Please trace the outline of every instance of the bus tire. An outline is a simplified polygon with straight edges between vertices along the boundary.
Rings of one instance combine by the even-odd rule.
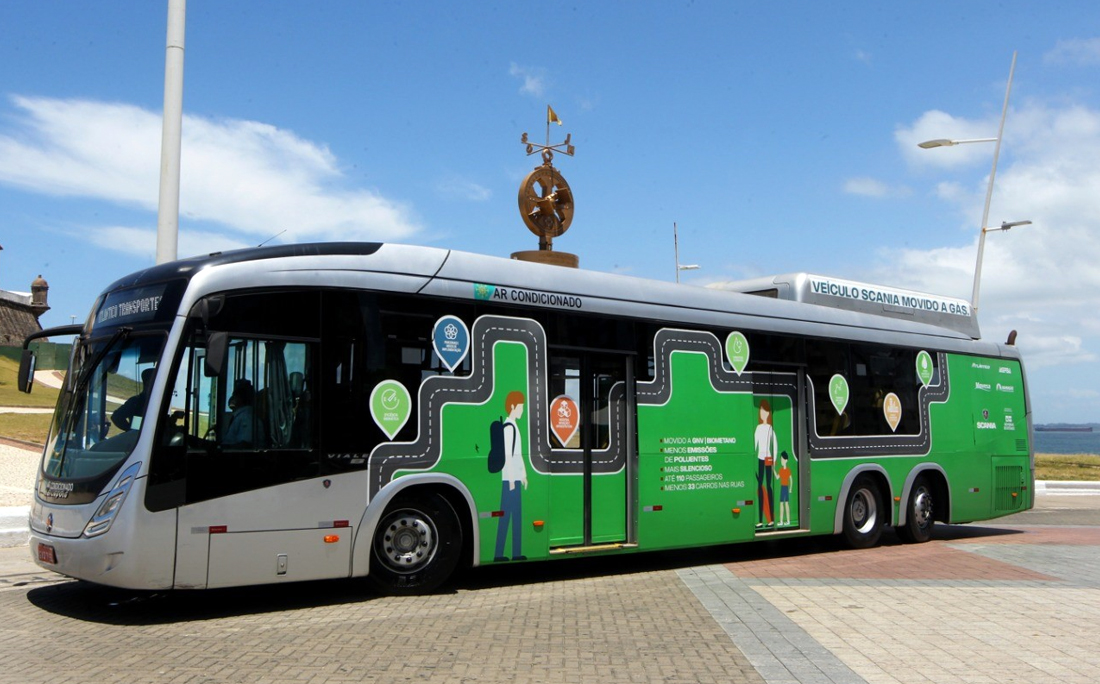
[[[878,485],[874,479],[862,474],[853,483],[846,502],[843,519],[843,534],[849,546],[856,549],[870,548],[878,543],[882,532],[884,511]]]
[[[928,480],[923,476],[919,476],[915,480],[906,505],[906,520],[904,524],[897,527],[896,532],[901,539],[908,543],[920,543],[927,542],[931,537],[935,521],[934,497],[933,490]]]
[[[375,531],[371,551],[372,557],[368,580],[379,592],[390,595],[411,595],[429,593],[440,587],[451,575],[459,560],[463,543],[461,526],[456,513],[446,498],[436,493],[399,495],[388,507]]]

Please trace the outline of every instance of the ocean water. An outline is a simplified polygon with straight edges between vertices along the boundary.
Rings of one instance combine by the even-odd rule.
[[[1034,433],[1035,439],[1034,452],[1039,453],[1066,454],[1082,453],[1087,454],[1100,454],[1100,431],[1094,429],[1092,433],[1084,432],[1062,432],[1038,431]]]

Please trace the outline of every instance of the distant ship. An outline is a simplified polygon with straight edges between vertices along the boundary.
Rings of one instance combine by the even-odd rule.
[[[1043,432],[1078,432],[1089,433],[1093,432],[1093,426],[1037,426],[1034,431]]]

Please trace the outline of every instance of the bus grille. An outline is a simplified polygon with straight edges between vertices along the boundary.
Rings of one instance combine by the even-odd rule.
[[[997,465],[994,472],[995,480],[994,505],[996,511],[1015,511],[1021,509],[1024,497],[1023,493],[1024,477],[1023,467],[1015,465]]]

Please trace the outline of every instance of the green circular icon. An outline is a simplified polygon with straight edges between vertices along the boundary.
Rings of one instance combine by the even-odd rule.
[[[928,352],[922,350],[917,354],[916,361],[916,373],[922,384],[926,386],[930,384],[933,376],[934,370],[932,358]]]
[[[371,416],[380,429],[392,440],[408,421],[411,411],[411,397],[407,389],[399,382],[392,380],[384,380],[377,385],[372,392],[369,401]]]
[[[737,374],[740,376],[747,366],[750,354],[749,344],[745,335],[735,330],[728,335],[725,343],[727,355],[731,365]]]
[[[829,396],[832,403],[838,414],[842,414],[849,400],[849,387],[845,378],[841,374],[836,374],[830,379],[829,386]]]

